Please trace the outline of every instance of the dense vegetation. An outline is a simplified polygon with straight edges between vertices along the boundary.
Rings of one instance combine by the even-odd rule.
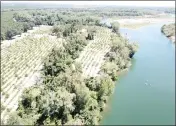
[[[79,26],[73,24],[62,27],[56,26],[53,27],[53,33],[65,37],[66,42],[63,46],[63,48],[54,48],[51,53],[44,62],[44,67],[42,71],[42,82],[30,88],[26,89],[23,94],[22,98],[19,102],[19,106],[17,111],[10,115],[10,117],[7,121],[9,125],[58,125],[64,124],[65,125],[71,125],[75,124],[80,125],[97,125],[101,119],[101,112],[103,111],[108,98],[112,94],[114,87],[114,83],[117,79],[117,72],[124,69],[129,67],[130,59],[134,55],[137,46],[134,44],[129,44],[127,40],[123,39],[119,34],[118,29],[119,29],[117,24],[112,25],[111,48],[110,52],[106,54],[106,61],[102,68],[99,76],[95,77],[86,78],[82,76],[82,71],[81,64],[80,64],[74,60],[78,58],[80,53],[87,44],[88,44],[89,40],[93,40],[96,33],[97,29],[88,28],[88,32],[85,36],[80,31]]]
[[[105,73],[109,75],[111,77],[112,81],[116,81],[118,76],[118,72],[124,69],[129,68],[131,64],[130,60],[133,56],[135,52],[136,52],[138,47],[137,43],[129,44],[129,42],[125,39],[119,35],[113,35],[111,38],[112,43],[111,48],[111,50],[107,53],[105,57],[106,61],[104,65],[103,65],[101,70],[100,73]]]
[[[15,22],[13,19],[13,13],[15,12],[10,12],[11,11],[7,12],[1,12],[1,40],[10,39],[14,36],[21,33],[22,31],[23,33],[23,24],[19,23],[20,22]]]
[[[166,35],[168,37],[175,36],[175,23],[171,23],[173,24],[163,25],[161,29],[162,33]]]
[[[1,12],[3,17],[2,20],[2,26],[1,40],[10,39],[14,36],[22,33],[23,32],[27,32],[27,30],[31,29],[35,26],[42,25],[47,25],[51,26],[56,25],[67,25],[66,27],[69,25],[100,25],[99,22],[99,18],[94,17],[89,15],[79,13],[77,17],[74,13],[71,14],[70,12],[48,11],[47,12],[42,10],[34,11],[36,10],[30,10],[32,11],[28,11],[20,12],[22,11],[16,12]]]
[[[99,7],[75,8],[71,5],[66,6],[44,5],[40,7],[39,6],[41,5],[36,4],[32,4],[28,6],[24,4],[14,4],[12,10],[12,6],[7,4],[3,4],[1,14],[2,18],[1,19],[1,26],[3,26],[1,32],[1,40],[10,39],[14,36],[22,33],[25,32],[35,26],[40,25],[62,25],[74,23],[84,25],[95,25],[100,26],[99,21],[100,23],[101,18],[111,18],[115,17],[122,18],[140,17],[146,15],[154,16],[155,17],[159,14],[164,12],[174,14],[175,10],[172,8],[151,8],[129,7],[114,7],[116,6]],[[15,18],[17,22],[14,21]],[[55,7],[55,9],[52,8]],[[43,9],[38,9],[41,8]]]

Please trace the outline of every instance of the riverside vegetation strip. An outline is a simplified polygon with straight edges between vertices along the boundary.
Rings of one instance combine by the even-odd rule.
[[[89,18],[82,20],[82,24],[74,18],[65,21],[62,17],[60,23],[54,26],[51,34],[51,31],[47,29],[42,30],[42,28],[30,34],[19,40],[15,41],[10,46],[2,48],[2,61],[1,68],[2,72],[1,99],[1,117],[3,117],[2,124],[13,125],[61,125],[61,124],[68,125],[79,124],[88,125],[97,125],[101,119],[101,113],[104,109],[109,96],[111,95],[114,89],[114,84],[118,77],[116,73],[130,66],[130,60],[136,51],[138,46],[135,43],[131,44],[119,34],[119,23],[113,23],[111,28],[107,28],[105,25],[101,25],[96,18],[96,20]],[[41,80],[35,83],[30,80],[38,73]]]

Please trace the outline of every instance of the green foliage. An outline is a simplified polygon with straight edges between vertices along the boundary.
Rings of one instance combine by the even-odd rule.
[[[114,84],[113,81],[112,81],[110,76],[106,75],[105,75],[103,76],[102,76],[100,84],[101,84],[100,87],[100,91],[99,89],[97,96],[98,94],[98,99],[104,101],[106,103],[107,102],[107,98],[109,97],[106,97],[111,95],[114,88]]]
[[[74,23],[70,24],[68,24],[63,26],[59,26],[55,25],[52,30],[52,34],[53,33],[59,37],[63,37],[61,36],[66,37],[67,37],[73,34],[73,33],[77,33],[78,30],[82,30],[81,29],[82,26],[81,25],[77,25]]]
[[[57,50],[59,49],[54,49],[53,48],[52,53],[46,60],[44,64],[44,74],[47,75],[56,76],[58,73],[66,71],[65,70],[67,65],[70,65],[72,62],[71,56],[66,53],[65,54],[66,50],[61,49]]]
[[[18,22],[32,22],[36,25],[51,25],[49,26],[58,25],[62,25],[71,24],[80,25],[78,24],[85,25],[93,25],[98,24],[99,21],[95,18],[88,16],[80,16],[76,17],[74,12],[71,13],[73,14],[66,13],[62,13],[58,11],[55,12],[49,11],[46,12],[42,10],[38,10],[37,13],[34,11],[25,12],[21,13],[22,12],[17,13],[16,12],[14,16],[15,18]]]
[[[59,38],[63,36],[63,32],[65,27],[63,26],[62,28],[60,25],[60,27],[56,25],[54,27],[53,25],[52,34],[53,32],[56,36],[57,34],[58,39]]]
[[[34,26],[34,24],[32,23],[24,23],[23,26],[23,32],[27,32],[27,30],[31,30]]]
[[[136,52],[138,48],[138,44],[136,43],[130,43],[125,39],[123,38],[119,35],[112,35],[111,38],[112,43],[111,44],[111,48],[110,52],[107,53],[105,58],[106,60],[105,64],[101,67],[101,69],[100,73],[103,74],[107,74],[111,77],[112,81],[116,81],[118,79],[118,75],[117,73],[122,70],[130,67],[130,58],[132,58],[135,53]]]
[[[92,28],[88,28],[88,36],[85,38],[88,40],[93,40],[94,38],[94,36],[96,32],[95,26],[94,28],[90,27]]]
[[[112,24],[111,22],[112,31],[116,33],[119,33],[119,28],[120,24],[117,22],[113,22]]]
[[[13,19],[13,14],[15,13],[10,11],[8,12],[1,12],[1,40],[11,39],[12,37],[16,35],[21,33],[23,28],[23,24],[19,22],[15,22]]]
[[[119,71],[119,69],[117,65],[113,62],[107,62],[102,66],[102,70],[105,74],[106,73],[110,76],[111,76],[113,81],[117,80],[117,71]]]
[[[135,53],[136,52],[137,52],[138,47],[139,49],[139,45],[136,43],[131,43],[133,44],[129,44],[128,47],[130,51],[130,54],[129,55],[131,59]]]
[[[164,25],[162,26],[161,31],[161,32],[167,36],[168,37],[174,36],[175,34],[175,23],[171,23],[173,24]]]
[[[89,77],[91,78],[86,78],[85,81],[86,86],[92,91],[98,91],[100,87],[100,80],[101,79],[97,78]]]
[[[69,44],[64,45],[65,48],[69,55],[71,55],[72,59],[74,59],[78,58],[79,54],[83,49],[83,47],[87,45],[87,43],[84,37],[78,34],[74,34],[72,35],[68,38],[68,42]]]

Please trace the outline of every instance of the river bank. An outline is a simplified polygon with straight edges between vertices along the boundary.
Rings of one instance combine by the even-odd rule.
[[[160,29],[163,24],[154,24],[142,27],[142,28],[134,30],[130,29],[121,29],[121,34],[127,33],[130,37],[130,41],[138,41],[140,47],[138,51],[134,56],[134,60],[132,61],[132,65],[127,73],[119,78],[115,88],[115,91],[109,103],[108,110],[103,117],[101,125],[158,125],[173,125],[175,121],[175,116],[174,112],[175,108],[175,101],[174,103],[175,95],[175,53],[175,49],[172,43],[170,43],[168,39],[161,33]]]

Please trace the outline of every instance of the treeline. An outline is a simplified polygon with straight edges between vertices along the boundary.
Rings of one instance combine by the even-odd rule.
[[[8,11],[10,12],[1,12],[1,17],[2,15],[1,22],[1,40],[8,40],[12,39],[12,37],[16,35],[20,35],[22,33],[27,32],[27,30],[31,30],[35,25],[34,23],[30,22],[26,21],[28,20],[19,21],[14,17],[16,17],[16,13],[18,12],[12,12]],[[27,12],[22,12],[25,13]],[[27,16],[26,18],[28,18]]]
[[[27,32],[27,30],[31,30],[34,26],[44,25],[57,26],[59,25],[60,27],[62,24],[61,33],[64,28],[66,30],[63,36],[67,36],[72,32],[71,30],[76,30],[74,26],[79,26],[79,27],[84,25],[85,26],[101,26],[105,25],[100,23],[100,18],[96,16],[92,16],[96,14],[91,14],[94,12],[82,12],[81,10],[77,12],[75,8],[75,12],[70,12],[69,8],[68,10],[63,11],[63,10],[59,12],[57,11],[52,10],[48,11],[47,12],[43,10],[18,12],[4,12],[3,11],[4,15],[2,23],[3,25],[1,35],[1,40],[7,40],[12,39],[13,36],[18,35],[19,35],[24,32]],[[92,33],[91,35],[90,33],[88,37],[89,38],[93,37]],[[7,19],[6,16],[8,17],[8,21],[4,20]],[[9,14],[10,14],[10,16],[6,15]],[[73,28],[69,28],[73,26]],[[69,31],[70,29],[70,32],[67,31]]]
[[[91,17],[87,16],[77,16],[77,15],[73,13],[61,12],[56,12],[52,11],[46,12],[41,10],[42,11],[33,11],[26,13],[28,14],[22,13],[16,13],[14,16],[15,19],[19,22],[26,22],[31,23],[31,22],[36,25],[52,25],[50,26],[57,25],[62,25],[76,23],[74,24],[85,25],[96,25],[96,22],[97,24],[99,20],[96,18]]]
[[[83,25],[77,25],[73,23],[74,24],[69,24],[62,26],[60,25],[56,26],[58,25],[53,26],[52,33],[54,35],[58,37],[58,38],[62,37],[66,37],[71,35],[73,33],[80,32],[78,33],[83,33],[82,29],[83,30]],[[94,27],[87,27],[87,29],[84,29],[85,30],[86,30],[83,35],[83,37],[86,37],[86,40],[93,40],[96,32],[96,28]]]
[[[5,26],[1,29],[3,29],[1,33],[1,40],[6,40],[12,39],[13,36],[18,35],[24,32],[27,32],[27,30],[31,30],[34,26],[45,25],[53,26],[54,25],[66,25],[70,24],[81,25],[92,25],[90,26],[96,25],[98,26],[100,21],[99,20],[98,18],[92,16],[92,17],[88,15],[84,15],[76,16],[78,15],[74,13],[60,12],[55,12],[51,10],[46,12],[43,10],[39,10],[37,11],[33,11],[15,12],[7,12],[10,13],[11,13],[11,17],[9,17],[8,21],[13,23],[9,23],[5,21],[4,20],[2,24]],[[5,18],[7,13],[5,12],[3,12],[4,14],[3,20],[7,19]],[[18,24],[21,26],[19,27],[14,24]],[[13,13],[13,17],[12,15]],[[14,25],[16,26],[13,26]]]
[[[172,8],[149,8],[127,7],[129,8],[123,7],[113,7],[83,8],[54,8],[54,6],[50,8],[34,9],[33,7],[33,10],[28,8],[28,10],[24,8],[16,8],[12,11],[1,12],[1,26],[3,26],[1,32],[1,40],[8,40],[12,38],[13,36],[18,35],[24,32],[25,32],[35,26],[42,25],[51,25],[49,26],[58,25],[62,25],[75,23],[81,25],[95,25],[99,26],[100,21],[102,17],[112,18],[113,17],[121,17],[130,18],[135,16],[136,17],[146,15],[155,15],[159,14],[163,12],[168,13],[173,13],[176,11]]]

